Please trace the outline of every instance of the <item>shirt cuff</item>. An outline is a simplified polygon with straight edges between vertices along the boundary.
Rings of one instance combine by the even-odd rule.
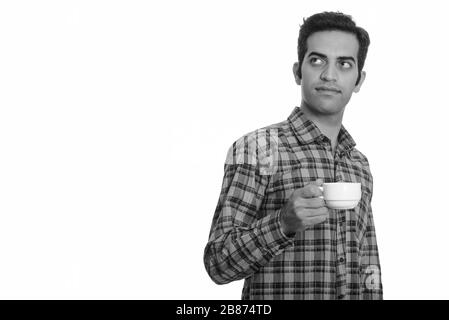
[[[284,234],[281,228],[280,216],[281,210],[277,210],[274,214],[266,216],[260,220],[258,228],[260,232],[259,240],[261,243],[262,250],[267,252],[271,255],[275,255],[278,254],[289,245],[293,245],[294,237],[290,237]]]

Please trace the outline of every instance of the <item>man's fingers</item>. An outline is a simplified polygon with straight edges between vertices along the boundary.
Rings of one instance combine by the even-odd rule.
[[[308,209],[306,215],[308,217],[317,217],[322,216],[327,217],[329,214],[328,208],[326,207],[319,207],[321,208],[313,209]]]
[[[307,185],[301,189],[301,196],[305,198],[312,198],[322,196],[323,193],[319,186],[322,184],[318,185],[320,179],[319,179],[317,184],[316,182],[311,184]]]
[[[324,222],[327,218],[327,216],[320,216],[318,217],[314,217],[309,220],[309,222],[311,225],[318,224]]]
[[[325,206],[325,202],[323,198],[319,197],[316,197],[312,198],[300,198],[296,199],[295,203],[295,207],[298,208],[302,207],[303,208],[318,208],[323,207]]]

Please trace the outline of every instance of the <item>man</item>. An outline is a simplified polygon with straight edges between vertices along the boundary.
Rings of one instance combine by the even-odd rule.
[[[300,107],[296,107],[287,120],[249,133],[234,143],[228,152],[222,188],[204,255],[205,267],[212,280],[220,285],[245,278],[242,299],[382,299],[381,274],[371,204],[373,184],[367,158],[355,148],[355,142],[342,124],[344,110],[353,92],[359,91],[366,77],[363,67],[370,41],[368,33],[353,22],[351,16],[333,12],[322,12],[306,19],[300,29],[298,44],[298,62],[292,66],[296,82],[301,86],[302,99]],[[326,207],[320,188],[323,182],[361,182],[362,198],[356,208],[348,210],[334,210]]]

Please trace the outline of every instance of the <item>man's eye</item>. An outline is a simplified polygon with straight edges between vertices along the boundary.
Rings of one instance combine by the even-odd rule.
[[[321,59],[316,57],[314,57],[310,59],[310,63],[313,65],[321,65],[325,62]]]
[[[345,69],[350,69],[352,66],[352,64],[348,62],[344,61],[343,61],[341,62],[340,63],[341,67]]]

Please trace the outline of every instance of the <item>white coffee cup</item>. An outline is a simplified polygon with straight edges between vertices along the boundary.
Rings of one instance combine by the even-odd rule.
[[[323,197],[325,201],[327,207],[334,209],[351,209],[355,208],[358,204],[361,198],[361,183],[345,182],[337,182],[333,183],[325,183],[320,188],[323,192]]]

